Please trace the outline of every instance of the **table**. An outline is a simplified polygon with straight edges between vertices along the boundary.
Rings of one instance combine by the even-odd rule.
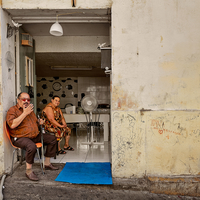
[[[65,119],[66,123],[76,123],[87,122],[85,114],[67,114],[63,113],[63,115]],[[108,141],[108,137],[109,129],[108,124],[110,121],[110,114],[100,114],[100,117],[99,122],[103,122],[104,132],[104,141]],[[93,116],[93,121],[95,121],[95,116],[96,114],[91,115]]]

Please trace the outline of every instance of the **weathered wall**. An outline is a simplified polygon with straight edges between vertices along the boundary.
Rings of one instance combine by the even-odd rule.
[[[3,131],[3,122],[5,121],[6,113],[9,108],[15,104],[15,62],[14,41],[14,35],[8,38],[6,37],[7,33],[7,23],[11,24],[12,23],[10,18],[6,12],[4,12],[1,8],[1,69],[0,71],[2,79],[0,81],[1,86],[2,84],[2,88],[0,85],[0,100],[1,98],[0,104],[1,110],[0,131],[0,174],[5,170],[7,170],[11,163],[12,159],[12,148],[4,132]]]
[[[3,98],[2,93],[2,63],[0,59],[0,160],[1,160],[0,164],[1,162],[0,167],[0,173],[2,173],[3,169],[4,159],[3,150],[4,146],[3,139],[3,127],[2,129],[3,125],[3,106],[2,102]],[[2,56],[2,49],[0,49],[0,56]],[[2,18],[0,14],[0,16],[0,23],[1,25],[1,20]],[[0,39],[0,44],[2,47],[2,42]],[[1,33],[0,34],[0,38],[2,38]]]
[[[112,172],[114,177],[128,177],[148,175],[179,175],[188,174],[193,175],[199,173],[199,153],[200,149],[199,136],[199,126],[200,122],[199,115],[200,101],[199,103],[200,46],[200,39],[199,32],[200,28],[199,19],[200,15],[199,11],[200,3],[198,0],[191,1],[187,0],[181,1],[177,0],[163,1],[146,0],[136,1],[126,1],[114,0],[112,8],[112,61],[113,65],[112,76],[112,150],[113,170]],[[140,111],[141,109],[152,110],[144,112]]]
[[[54,9],[73,9],[72,7],[71,0],[58,0],[54,1],[50,0],[42,0],[44,1],[37,0],[33,1],[29,0],[24,1],[24,0],[2,0],[2,4],[4,8],[17,9],[33,9],[37,8]],[[96,0],[92,0],[94,1],[88,0],[78,0],[77,2],[76,0],[76,5],[75,9],[79,8],[88,9],[93,9],[110,8],[112,4],[112,0],[100,0],[102,1]]]
[[[200,69],[200,37],[199,33],[200,27],[199,21],[200,15],[199,9],[200,5],[200,0],[170,0],[166,1],[162,0],[158,1],[154,0],[133,0],[129,1],[113,0],[92,1],[86,0],[78,0],[76,8],[112,8],[112,27],[111,31],[112,35],[112,89],[111,93],[112,101],[112,173],[114,177],[128,177],[148,175],[156,176],[163,175],[174,175],[189,174],[194,175],[199,173],[199,158],[198,153],[200,149],[199,140],[199,129],[200,95],[198,94],[200,85],[199,79]],[[4,0],[2,5],[6,8],[17,8],[21,9],[26,8],[67,9],[71,9],[71,1],[25,1],[21,0],[15,1],[10,1]]]

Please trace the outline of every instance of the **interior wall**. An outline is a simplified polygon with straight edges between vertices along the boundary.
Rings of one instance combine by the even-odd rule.
[[[109,77],[74,77],[38,77],[37,80],[37,112],[41,112],[44,107],[50,102],[51,102],[51,98],[55,95],[57,95],[61,98],[60,101],[60,106],[59,106],[62,110],[64,114],[65,112],[65,106],[69,105],[78,106],[78,102],[80,102],[83,96],[86,95],[90,95],[94,96],[97,100],[98,104],[110,104],[110,92]]]
[[[32,103],[35,105],[34,108],[34,112],[36,112],[36,98],[34,98],[34,97],[36,90],[36,77],[35,60],[35,43],[34,39],[33,42],[32,46],[24,45],[22,45],[22,33],[26,33],[21,27],[19,30],[19,54],[20,72],[20,91],[22,92],[26,92],[30,94]],[[33,61],[33,76],[34,78],[33,83],[33,87],[30,87],[26,86],[26,61],[25,59],[26,55],[29,59],[30,57]],[[31,95],[32,93],[33,95],[33,96]]]
[[[36,51],[37,53],[44,52],[48,53],[49,52],[99,52],[99,50],[97,49],[99,42],[100,44],[106,42],[108,45],[109,43],[109,36],[65,36],[61,37],[47,36],[34,36],[34,38],[37,44],[36,47]]]

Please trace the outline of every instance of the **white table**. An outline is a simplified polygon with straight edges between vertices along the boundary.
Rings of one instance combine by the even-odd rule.
[[[63,115],[65,119],[66,123],[74,123],[87,122],[85,114],[67,114],[63,113]],[[108,114],[100,114],[100,117],[99,122],[103,122],[104,132],[104,141],[108,141],[108,137],[109,129],[108,124],[110,121],[110,115]],[[93,116],[93,121],[95,121],[95,114],[91,115]]]

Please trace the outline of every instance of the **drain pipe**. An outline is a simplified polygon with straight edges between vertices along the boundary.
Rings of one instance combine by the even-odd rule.
[[[3,200],[3,193],[2,192],[4,181],[6,177],[6,175],[4,174],[1,180],[0,191],[1,189],[0,194],[0,200]]]

